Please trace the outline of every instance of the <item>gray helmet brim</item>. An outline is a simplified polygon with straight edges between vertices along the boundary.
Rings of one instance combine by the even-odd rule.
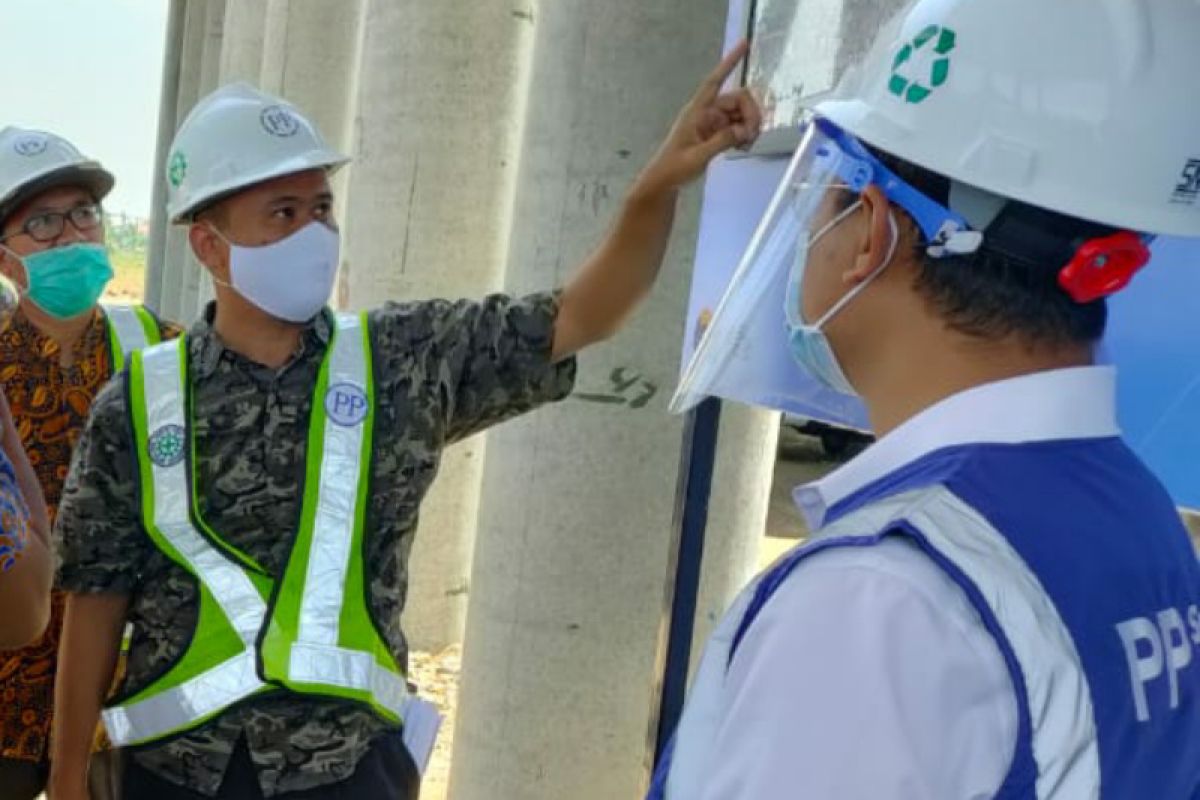
[[[87,190],[97,202],[102,201],[111,191],[115,183],[113,175],[95,162],[64,167],[50,171],[26,183],[10,196],[0,200],[0,226],[6,224],[10,216],[24,204],[38,195],[50,190],[65,187],[78,187]]]

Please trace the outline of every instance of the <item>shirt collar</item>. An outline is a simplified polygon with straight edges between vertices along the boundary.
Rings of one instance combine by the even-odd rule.
[[[188,332],[192,371],[196,378],[201,379],[211,376],[226,353],[234,357],[241,358],[238,354],[228,349],[221,340],[213,325],[215,319],[216,305],[215,301],[210,301],[197,321]],[[333,327],[329,309],[325,309],[305,325],[301,339],[301,346],[296,355],[297,358],[311,351],[323,352],[331,340]]]
[[[1082,367],[1041,372],[979,386],[952,396],[923,411],[868,448],[863,454],[821,480],[798,487],[792,495],[812,530],[822,527],[829,509],[879,479],[935,451],[949,447],[973,444],[1013,444],[1062,440],[1105,438],[1121,435],[1116,418],[1116,371],[1111,367]]]

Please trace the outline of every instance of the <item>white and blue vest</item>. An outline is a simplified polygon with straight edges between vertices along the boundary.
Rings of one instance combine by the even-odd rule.
[[[709,751],[719,719],[720,687],[729,664],[760,611],[804,559],[830,547],[871,547],[887,536],[907,536],[961,587],[1000,648],[1017,695],[1018,731],[1015,755],[996,800],[1200,800],[1200,567],[1187,534],[1166,491],[1119,438],[1101,438],[1014,444],[975,444],[940,449],[870,484],[828,509],[827,523],[814,540],[787,555],[743,592],[714,636],[695,680],[688,719],[657,769],[649,796],[653,800],[687,800],[681,787],[703,786],[704,763],[721,755]]]

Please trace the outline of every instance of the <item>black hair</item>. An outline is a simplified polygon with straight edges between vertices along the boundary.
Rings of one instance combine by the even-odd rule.
[[[1089,239],[1113,234],[1117,230],[1011,200],[994,223],[988,226],[983,246],[976,253],[933,258],[926,253],[927,241],[916,242],[920,268],[915,287],[956,332],[991,342],[1016,335],[1033,346],[1060,346],[1097,343],[1102,337],[1107,323],[1107,303],[1104,299],[1079,304],[1058,283],[1059,273],[1082,243]],[[944,206],[950,207],[951,181],[947,177],[873,148],[872,153],[905,182]],[[997,244],[1002,237],[1007,244]]]

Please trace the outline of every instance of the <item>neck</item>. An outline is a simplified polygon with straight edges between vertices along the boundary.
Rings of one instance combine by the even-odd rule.
[[[48,314],[26,298],[22,298],[20,305],[21,311],[35,329],[58,345],[61,360],[66,366],[74,361],[75,354],[86,332],[92,323],[95,309],[93,308],[82,314],[69,319],[59,319]]]
[[[279,320],[269,315],[228,291],[218,293],[213,327],[225,347],[259,364],[274,369],[279,369],[286,365],[298,350],[304,326]]]
[[[946,346],[943,330],[941,346],[931,346],[929,341],[894,342],[888,354],[877,362],[878,369],[864,381],[863,397],[866,402],[874,431],[882,437],[926,409],[954,395],[978,386],[1049,370],[1088,366],[1095,362],[1091,346],[1082,344],[1056,347],[1032,348],[1024,341],[1012,339],[999,342],[983,342],[965,337]]]

